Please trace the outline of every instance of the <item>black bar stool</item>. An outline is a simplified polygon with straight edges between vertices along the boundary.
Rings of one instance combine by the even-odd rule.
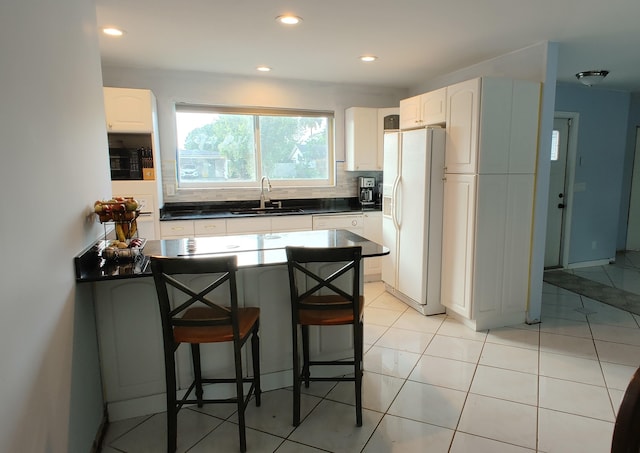
[[[632,378],[628,385],[622,400],[616,419],[613,432],[611,453],[637,453],[640,449],[640,368],[638,368]]]
[[[255,307],[239,308],[236,281],[237,260],[235,256],[225,257],[174,258],[160,257],[151,257],[151,265],[159,302],[162,324],[165,360],[167,414],[167,452],[175,452],[177,445],[177,414],[184,404],[195,404],[199,407],[211,403],[237,403],[241,453],[246,451],[245,409],[252,395],[256,396],[256,406],[260,406],[261,397],[259,355],[259,340],[258,336],[260,309]],[[200,356],[200,343],[229,342],[233,344],[235,372],[235,377],[202,378]],[[182,342],[190,344],[193,361],[194,379],[182,399],[177,398],[175,359],[175,351]],[[223,399],[203,399],[203,384],[236,383],[236,397]],[[241,348],[250,337],[253,368],[253,377],[243,377],[242,356]],[[186,284],[181,276],[189,276],[203,274],[207,281],[203,290],[196,289]],[[217,295],[222,293],[228,306],[213,302],[210,293],[218,288]],[[243,383],[251,383],[249,390],[244,396]],[[195,399],[188,397],[195,388]]]
[[[308,388],[311,381],[350,381],[355,383],[356,425],[362,426],[362,394],[363,324],[364,297],[360,293],[360,283],[361,247],[318,248],[296,247],[288,246],[286,250],[290,284],[292,316],[293,352],[293,389],[294,393],[293,426],[300,424],[300,399],[302,381]],[[327,361],[311,360],[309,344],[309,326],[335,326],[338,325],[353,325],[353,359]],[[353,365],[353,376],[315,377],[311,376],[311,366]],[[300,369],[298,346],[298,335],[299,325],[302,335],[303,363]],[[320,275],[330,273],[325,277]]]

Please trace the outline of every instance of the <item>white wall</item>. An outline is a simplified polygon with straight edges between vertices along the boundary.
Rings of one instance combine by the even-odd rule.
[[[0,144],[3,162],[0,168],[0,235],[2,242],[0,341],[0,452],[88,452],[102,416],[102,400],[90,287],[75,288],[73,257],[95,240],[101,231],[99,225],[87,218],[94,200],[110,195],[106,139],[94,2],[90,0],[61,0],[54,2],[22,0],[3,2],[0,17]]]
[[[336,160],[344,162],[344,110],[351,106],[371,107],[398,107],[400,99],[407,96],[407,90],[292,80],[275,79],[267,75],[263,77],[251,77],[180,71],[152,70],[104,66],[103,71],[104,86],[151,89],[157,97],[164,198],[164,202],[218,200],[231,199],[235,200],[256,199],[256,190],[184,190],[172,196],[166,185],[176,185],[175,165],[176,151],[175,116],[175,104],[179,102],[208,105],[270,107],[331,111],[335,111],[335,144]],[[281,189],[274,183],[273,199],[286,198],[357,196],[355,174],[341,171],[342,165],[338,165],[336,188],[292,189]]]

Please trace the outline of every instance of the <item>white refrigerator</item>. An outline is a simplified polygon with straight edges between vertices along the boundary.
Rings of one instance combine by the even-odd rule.
[[[386,132],[384,136],[383,219],[383,243],[391,252],[383,258],[382,275],[386,290],[423,314],[428,315],[444,313],[446,308],[440,303],[440,291],[442,230],[443,184],[445,137],[445,129],[429,127],[411,130]]]

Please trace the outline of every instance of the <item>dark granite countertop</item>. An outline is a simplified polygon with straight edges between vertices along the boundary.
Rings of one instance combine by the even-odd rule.
[[[146,241],[141,255],[133,261],[115,262],[108,262],[100,256],[104,244],[102,240],[75,258],[76,282],[89,282],[150,276],[151,272],[148,265],[150,257],[154,255],[195,257],[209,255],[237,255],[239,268],[245,268],[270,265],[286,264],[286,259],[284,247],[288,245],[302,245],[310,247],[337,247],[361,245],[364,258],[389,254],[388,248],[365,239],[358,235],[346,230],[315,230],[296,232],[189,238],[166,240],[152,240]]]
[[[357,197],[349,198],[328,198],[272,200],[271,204],[267,203],[268,209],[263,211],[256,209],[260,206],[258,201],[185,202],[167,203],[160,209],[160,221],[181,220],[190,220],[216,218],[254,217],[268,215],[298,215],[344,213],[351,213],[382,210],[380,205],[362,206],[359,202]],[[280,203],[279,207],[275,206]]]

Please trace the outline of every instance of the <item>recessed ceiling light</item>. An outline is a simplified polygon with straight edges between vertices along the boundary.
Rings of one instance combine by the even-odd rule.
[[[122,36],[124,33],[124,31],[120,29],[113,27],[106,27],[102,29],[103,33],[110,36]]]
[[[299,16],[292,15],[286,14],[288,15],[283,15],[276,17],[276,20],[283,24],[288,25],[295,25],[302,21],[302,18],[298,17]]]
[[[361,61],[366,62],[372,62],[377,60],[378,58],[377,56],[371,55],[364,55],[359,57]]]
[[[263,66],[258,66],[256,69],[261,72],[267,72],[271,71],[271,68],[267,66],[261,65]]]

